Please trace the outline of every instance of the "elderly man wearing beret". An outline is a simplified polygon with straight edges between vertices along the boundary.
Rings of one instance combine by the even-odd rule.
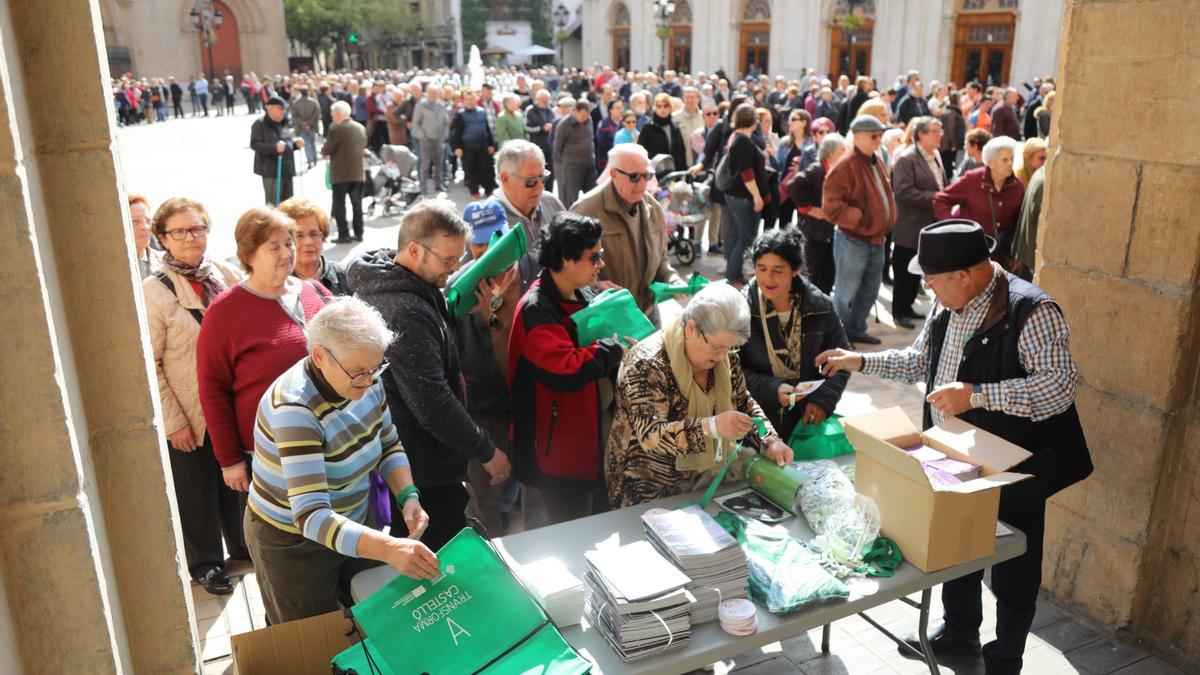
[[[943,584],[944,620],[930,629],[929,637],[934,653],[982,654],[986,672],[998,674],[1020,673],[1026,640],[1035,612],[1041,573],[1045,502],[1053,494],[1089,476],[1093,465],[1074,402],[1078,375],[1068,346],[1069,330],[1061,307],[1043,290],[1003,270],[988,258],[997,244],[977,222],[956,219],[937,222],[920,231],[917,256],[909,264],[909,272],[923,277],[924,284],[938,299],[913,346],[869,354],[833,349],[816,356],[825,377],[844,369],[910,382],[925,382],[924,429],[955,416],[1026,449],[1033,455],[1010,470],[1034,477],[1002,488],[998,517],[1026,534],[1026,553],[993,567],[991,586],[997,601],[996,640],[980,647],[982,571]],[[907,642],[920,645],[916,634]]]

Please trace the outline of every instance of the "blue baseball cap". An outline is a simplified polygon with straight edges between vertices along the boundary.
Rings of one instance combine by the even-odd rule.
[[[472,228],[473,232],[472,243],[476,245],[488,244],[494,232],[503,232],[506,228],[508,219],[506,211],[497,199],[493,198],[471,202],[464,209],[463,218]]]

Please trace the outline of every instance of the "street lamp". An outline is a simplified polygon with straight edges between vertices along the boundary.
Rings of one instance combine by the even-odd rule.
[[[670,35],[670,28],[669,24],[670,18],[674,13],[676,8],[676,4],[674,0],[654,0],[654,5],[656,10],[657,30],[662,46],[662,67],[666,68],[669,60],[667,42]]]
[[[553,11],[553,19],[557,30],[556,35],[558,42],[558,46],[560,61],[559,66],[561,70],[564,66],[565,59],[563,42],[566,36],[565,30],[570,18],[570,12],[561,1]]]
[[[189,13],[193,20],[195,26],[203,35],[208,55],[209,69],[209,80],[216,79],[215,66],[213,59],[212,47],[216,39],[216,31],[222,24],[223,16],[220,10],[214,8],[211,0],[199,0]]]

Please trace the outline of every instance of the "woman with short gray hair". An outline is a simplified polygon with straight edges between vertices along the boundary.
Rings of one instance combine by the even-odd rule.
[[[704,487],[714,476],[738,442],[744,442],[780,465],[792,462],[792,451],[764,419],[765,435],[758,432],[751,418],[765,418],[761,408],[750,395],[736,352],[750,336],[750,312],[744,297],[731,285],[720,283],[708,285],[693,297],[681,316],[628,351],[617,378],[616,414],[605,452],[605,471],[610,501],[614,507],[624,507]]]
[[[407,457],[392,421],[379,375],[389,366],[382,356],[395,337],[376,310],[354,297],[342,297],[322,308],[308,323],[308,355],[275,380],[259,404],[255,434],[253,474],[245,520],[245,532],[269,620],[273,625],[337,610],[340,600],[348,597],[348,582],[357,572],[383,561],[409,577],[431,579],[438,575],[438,558],[418,540],[430,522],[420,503]],[[366,525],[371,472],[380,473],[396,496],[411,538],[395,538]]]
[[[988,235],[996,238],[998,244],[993,258],[1003,262],[1009,258],[1012,238],[1020,213],[1025,191],[1024,185],[1015,177],[1013,162],[1016,142],[1005,136],[997,136],[986,143],[982,150],[983,166],[965,172],[955,181],[936,194],[933,201],[935,215],[938,221],[953,217],[968,219],[979,223]]]

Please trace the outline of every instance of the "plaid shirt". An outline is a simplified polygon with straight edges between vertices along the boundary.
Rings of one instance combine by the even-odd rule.
[[[1019,361],[1029,376],[981,385],[985,409],[1041,421],[1066,411],[1074,401],[1078,376],[1076,367],[1069,351],[1069,329],[1061,311],[1045,302],[1031,312],[1018,339]],[[935,387],[955,382],[965,345],[980,327],[996,286],[994,277],[985,290],[969,302],[961,311],[952,313],[933,382]],[[911,383],[924,382],[929,363],[929,342],[930,325],[944,308],[936,302],[920,334],[911,347],[864,354],[862,372]],[[931,412],[934,425],[944,421],[946,416],[935,408]]]

